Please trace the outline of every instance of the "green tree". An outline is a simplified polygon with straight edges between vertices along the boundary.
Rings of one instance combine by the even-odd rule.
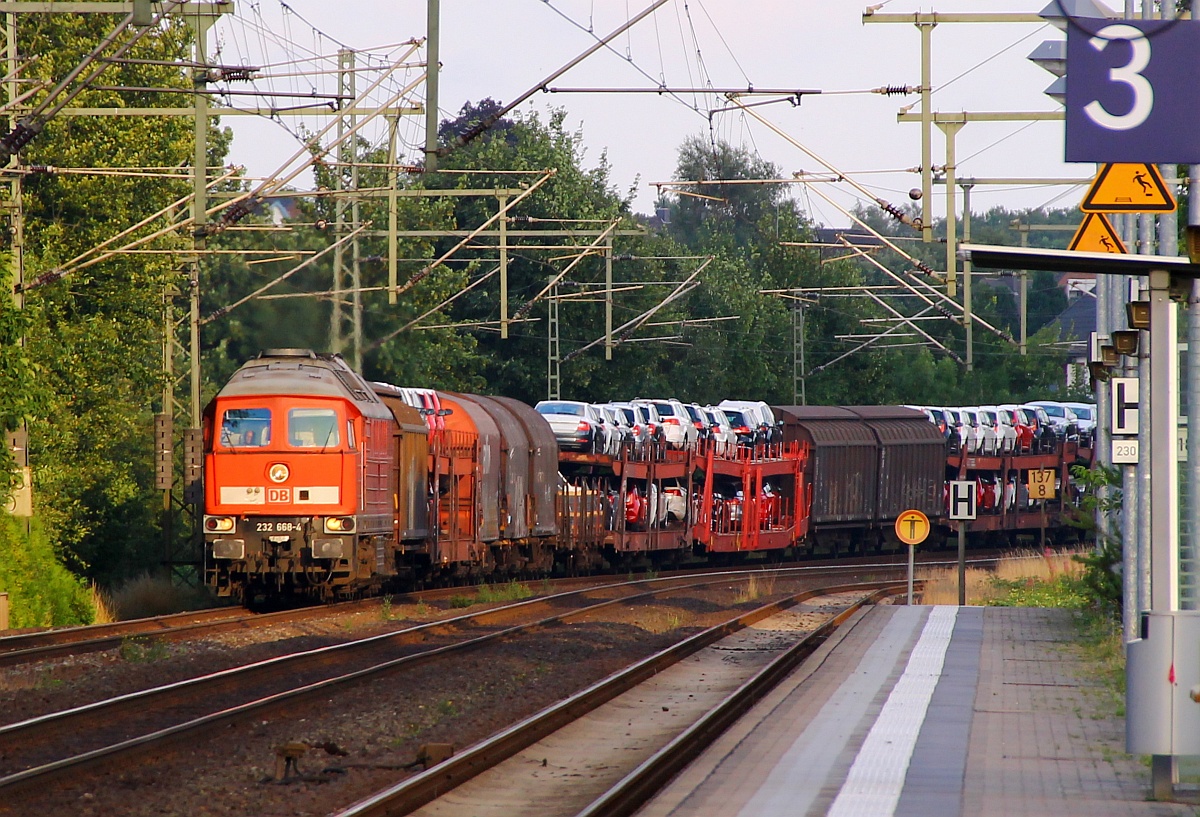
[[[151,418],[161,392],[163,296],[169,286],[181,283],[176,263],[167,255],[117,255],[26,293],[23,313],[15,319],[7,303],[0,308],[6,374],[13,372],[15,389],[5,388],[4,421],[7,426],[20,416],[29,419],[36,511],[48,536],[68,567],[103,583],[144,570],[161,548],[153,499]],[[26,280],[54,270],[176,199],[189,189],[185,182],[158,179],[151,169],[187,166],[192,152],[191,123],[180,117],[93,117],[59,116],[24,151],[24,160],[43,171],[28,175],[24,182]],[[45,14],[24,16],[18,36],[19,53],[39,55],[26,68],[25,78],[52,87],[113,27],[110,15]],[[110,67],[101,84],[190,89],[179,65],[188,55],[188,35],[184,25],[172,22],[151,30],[128,52],[129,62]],[[79,107],[175,106],[176,95],[91,88],[74,100]],[[185,247],[186,235],[160,239],[156,249]],[[15,332],[24,332],[26,347],[15,351],[7,342]],[[146,168],[141,174],[113,175],[107,169]]]

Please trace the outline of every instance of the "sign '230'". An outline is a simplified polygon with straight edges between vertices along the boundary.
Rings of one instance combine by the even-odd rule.
[[[1074,17],[1068,31],[1066,117],[1066,161],[1111,162],[1200,163],[1200,128],[1181,127],[1181,123],[1193,121],[1200,104],[1200,61],[1194,57],[1200,50],[1200,21],[1087,21]]]

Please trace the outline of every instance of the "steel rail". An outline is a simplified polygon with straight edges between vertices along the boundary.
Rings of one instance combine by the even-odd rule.
[[[804,591],[745,613],[697,634],[606,678],[492,737],[401,783],[377,793],[335,813],[334,817],[396,817],[410,813],[484,771],[507,759],[699,650],[735,632],[808,599],[841,593],[868,591],[872,593],[856,602],[858,606],[868,603],[875,593],[893,594],[905,586],[902,582],[890,581],[836,586]]]
[[[1,777],[0,792],[16,791],[32,784],[44,785],[61,777],[165,744],[221,724],[239,721],[250,715],[257,716],[280,705],[327,694],[330,689],[390,671],[420,665],[454,653],[466,652],[617,604],[729,582],[730,576],[657,588],[641,593],[621,596],[473,638],[396,658],[239,704],[153,732]],[[409,639],[435,629],[505,615],[533,605],[544,605],[583,593],[644,585],[644,581],[607,585],[540,598],[358,640],[266,660],[25,720],[0,728],[0,755],[14,756],[21,736],[37,729],[73,730],[78,735],[85,721],[135,707],[144,708],[153,698],[164,699],[169,703],[186,693],[191,701],[198,699],[197,690],[208,684],[222,683],[234,677],[275,673],[285,665],[313,658],[326,659],[340,651],[376,647],[386,639]],[[746,580],[762,571],[744,574]]]
[[[173,633],[212,626],[216,623],[244,622],[253,618],[240,608],[220,608],[102,624],[45,630],[0,637],[0,666],[8,666],[55,656],[107,649],[132,636],[168,637]]]
[[[296,622],[373,608],[388,598],[394,604],[444,599],[472,591],[478,585],[462,585],[291,610],[252,614],[243,608],[218,608],[76,627],[48,629],[0,637],[0,668],[54,658],[115,648],[131,637],[143,636],[159,640],[178,640],[234,630]],[[890,567],[887,563],[857,564],[843,560],[841,564],[779,565],[770,569],[783,577],[795,572],[856,570]],[[569,587],[582,587],[595,590],[611,584],[595,584],[602,576],[543,579],[539,584],[564,590]],[[747,571],[696,567],[646,582],[678,580],[689,577],[718,574],[739,577]]]
[[[875,603],[901,589],[899,584],[880,589],[849,607],[815,630],[770,663],[699,720],[642,763],[603,795],[579,813],[577,817],[625,817],[634,813],[654,796],[680,771],[693,761],[719,736],[747,712],[819,647],[848,618],[868,603]]]

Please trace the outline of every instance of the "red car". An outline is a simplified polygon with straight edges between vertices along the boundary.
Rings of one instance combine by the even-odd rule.
[[[998,409],[1007,415],[1017,434],[1016,443],[1016,451],[1021,452],[1028,452],[1033,450],[1036,436],[1036,420],[1028,415],[1027,410],[1019,406],[1009,404],[999,406]]]

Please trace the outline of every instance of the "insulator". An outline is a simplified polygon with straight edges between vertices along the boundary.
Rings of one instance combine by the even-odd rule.
[[[251,81],[253,78],[252,74],[256,69],[245,67],[234,68],[226,67],[219,70],[218,75],[221,80],[228,81]]]
[[[886,212],[898,220],[903,222],[909,217],[904,212],[894,205],[888,202],[881,200],[877,200],[877,204]]]
[[[220,224],[222,228],[232,225],[251,213],[261,205],[261,199],[255,196],[251,196],[230,206],[220,220]]]
[[[905,95],[915,93],[917,89],[911,86],[893,86],[889,85],[875,89],[875,93],[886,96]]]
[[[0,138],[0,147],[9,156],[17,153],[42,131],[43,125],[36,121],[21,121],[11,131]]]

